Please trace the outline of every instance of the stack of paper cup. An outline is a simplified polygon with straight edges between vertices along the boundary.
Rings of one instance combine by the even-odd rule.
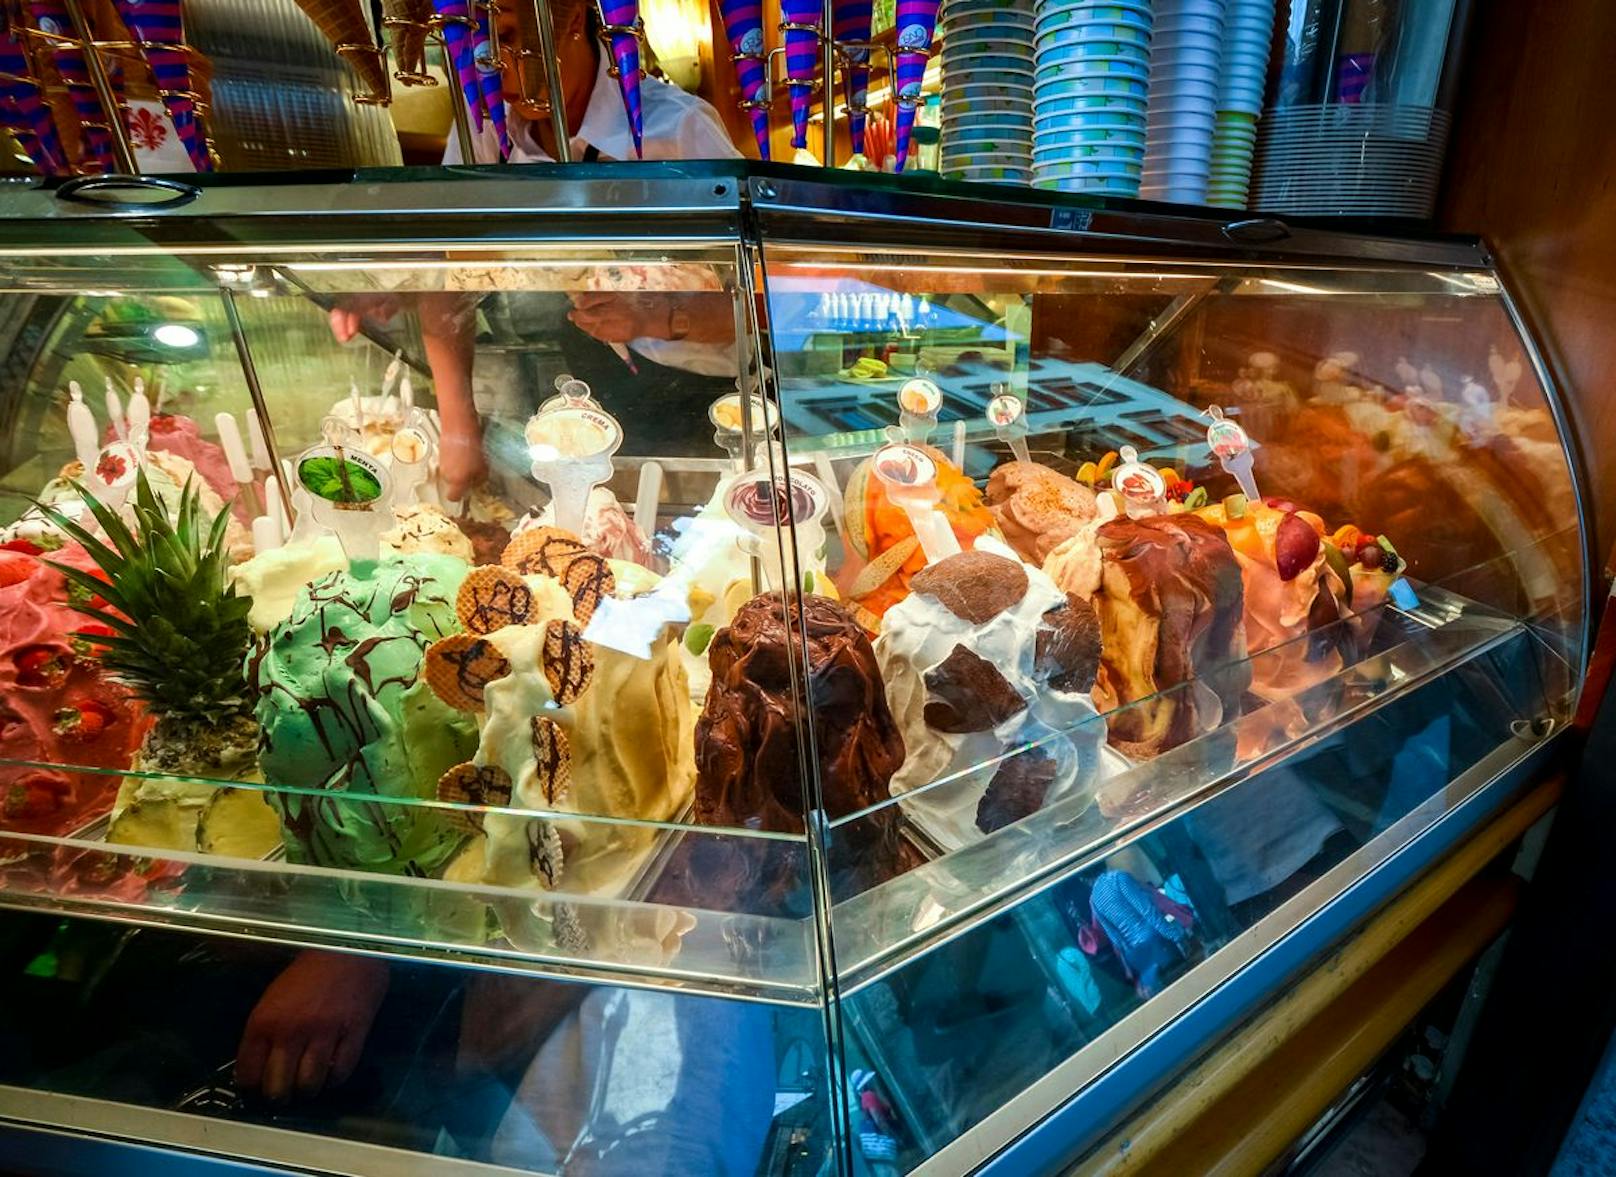
[[[1140,195],[1149,198],[1199,204],[1207,199],[1224,38],[1225,0],[1158,0],[1151,58],[1148,115],[1148,144]]]
[[[1220,83],[1207,195],[1208,204],[1231,207],[1246,207],[1257,134],[1257,121],[1261,113],[1275,16],[1275,0],[1227,0]]]
[[[1151,73],[1152,6],[1150,0],[1037,0],[1033,183],[1040,188],[1137,196],[1145,157],[1148,90]]]
[[[941,173],[950,179],[1026,185],[1032,178],[1033,120],[1033,60],[1034,26],[1033,0],[945,0],[940,28],[942,47]]]

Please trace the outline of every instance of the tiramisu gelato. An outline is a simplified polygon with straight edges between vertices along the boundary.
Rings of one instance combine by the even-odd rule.
[[[1095,491],[1047,467],[1033,462],[1013,461],[995,468],[986,487],[986,500],[1003,537],[1023,560],[1041,567],[1051,551],[1096,515]]]
[[[937,842],[951,849],[1020,819],[1055,800],[1082,795],[1094,783],[1105,734],[1090,697],[1100,660],[1100,628],[1093,609],[1078,596],[1063,592],[1043,573],[1004,554],[979,547],[924,569],[912,579],[911,594],[888,611],[875,650],[907,755],[891,786],[912,818]]]

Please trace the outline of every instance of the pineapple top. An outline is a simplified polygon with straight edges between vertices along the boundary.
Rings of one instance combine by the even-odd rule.
[[[188,479],[175,510],[168,511],[141,470],[137,474],[131,510],[132,524],[81,486],[75,486],[106,540],[51,507],[43,507],[54,523],[85,549],[106,580],[85,569],[54,565],[88,597],[74,604],[79,612],[109,628],[113,635],[104,639],[103,664],[110,674],[134,692],[160,720],[214,726],[251,712],[244,666],[253,639],[247,619],[253,601],[227,581],[229,506],[210,519],[201,505],[197,487]]]

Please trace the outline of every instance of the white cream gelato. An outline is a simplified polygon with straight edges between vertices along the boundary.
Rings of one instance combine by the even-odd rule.
[[[949,558],[918,575],[911,595],[888,610],[875,646],[891,708],[905,740],[906,760],[891,782],[892,795],[905,797],[904,808],[923,830],[946,848],[956,848],[1005,823],[980,809],[998,774],[1034,773],[1048,778],[1047,790],[1029,789],[1025,812],[1093,790],[1106,733],[1088,694],[1093,678],[1092,663],[1081,689],[1063,690],[1050,685],[1065,672],[1040,655],[1040,631],[1049,636],[1055,627],[1047,613],[1068,608],[1068,599],[1043,572],[1022,564],[990,540],[979,540],[976,551]],[[968,567],[964,562],[988,558],[1011,564],[1014,569]],[[1026,815],[1011,804],[1010,821]],[[1023,582],[1026,588],[1012,602],[1007,599]]]

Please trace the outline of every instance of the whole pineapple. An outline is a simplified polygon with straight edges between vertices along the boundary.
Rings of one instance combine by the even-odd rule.
[[[210,520],[189,480],[172,515],[139,470],[130,507],[132,524],[81,486],[75,488],[107,539],[48,507],[54,522],[85,550],[107,579],[62,564],[54,565],[89,597],[74,607],[112,632],[102,639],[102,665],[142,701],[155,721],[138,751],[133,769],[171,779],[127,778],[121,788],[109,840],[180,849],[216,849],[209,842],[229,843],[226,852],[257,856],[278,842],[278,824],[260,794],[234,797],[206,782],[240,780],[255,775],[259,731],[243,666],[253,638],[247,619],[253,601],[228,583],[227,507]],[[231,812],[230,831],[209,832],[206,813],[216,807]]]

